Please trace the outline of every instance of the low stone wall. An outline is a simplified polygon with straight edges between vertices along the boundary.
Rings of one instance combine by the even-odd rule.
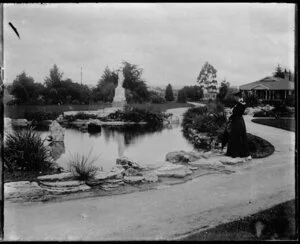
[[[93,178],[86,181],[79,181],[73,173],[67,172],[51,175],[41,176],[37,178],[37,182],[31,182],[27,181],[4,183],[4,193],[5,199],[13,202],[42,201],[71,193],[75,193],[91,191],[95,188],[100,195],[99,190],[113,193],[116,189],[138,185],[142,186],[146,184],[150,185],[155,184],[158,186],[164,184],[165,179],[178,179],[177,183],[183,183],[196,177],[211,174],[233,173],[236,171],[231,167],[234,165],[247,162],[241,158],[233,159],[225,156],[217,151],[200,152],[196,151],[188,152],[184,151],[169,152],[166,156],[166,161],[157,168],[142,167],[139,163],[133,161],[125,157],[118,158],[114,167],[109,171],[97,171]]]

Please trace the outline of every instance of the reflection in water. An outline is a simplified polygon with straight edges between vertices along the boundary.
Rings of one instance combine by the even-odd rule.
[[[86,155],[91,154],[91,158],[97,157],[99,159],[95,162],[95,166],[101,167],[105,170],[109,170],[116,165],[116,160],[120,155],[125,156],[143,165],[152,165],[164,161],[167,153],[176,150],[184,150],[189,151],[193,150],[193,146],[184,138],[181,130],[181,126],[177,125],[157,128],[153,128],[145,126],[136,126],[119,127],[103,127],[101,133],[92,134],[88,133],[84,133],[76,129],[66,129],[65,132],[64,143],[56,143],[52,145],[52,152],[57,159],[56,163],[68,170],[68,166],[74,155],[79,153]],[[49,131],[40,133],[43,140],[49,135]]]

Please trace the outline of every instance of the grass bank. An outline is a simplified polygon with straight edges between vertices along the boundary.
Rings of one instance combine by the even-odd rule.
[[[295,213],[295,199],[275,206],[271,208],[238,220],[220,225],[204,231],[199,231],[198,233],[192,234],[181,240],[188,241],[243,241],[247,240],[249,241],[268,240],[272,239],[283,240],[296,240],[295,223],[296,214]],[[257,237],[256,233],[255,223],[259,221],[263,222],[266,228],[264,230],[261,236]]]
[[[284,118],[279,118],[281,119],[253,119],[252,122],[260,124],[274,127],[286,130],[295,132],[295,119],[293,118],[288,119]]]

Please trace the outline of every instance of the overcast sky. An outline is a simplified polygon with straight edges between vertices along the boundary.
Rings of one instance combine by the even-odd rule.
[[[96,84],[107,65],[111,69],[119,68],[123,59],[144,69],[143,77],[149,85],[160,85],[164,86],[170,83],[174,86],[195,85],[197,77],[206,60],[218,70],[217,76],[219,83],[225,78],[233,85],[239,85],[257,80],[271,74],[277,64],[293,69],[294,63],[294,4],[258,3],[223,4],[215,3],[105,3],[84,4],[5,4],[4,9],[5,81],[10,83],[23,71],[34,78],[36,82],[44,82],[45,77],[49,75],[50,68],[55,64],[64,72],[64,78],[70,78],[76,82],[80,82],[80,67],[83,66],[83,84]],[[13,23],[20,35],[20,41],[9,25],[9,21]]]

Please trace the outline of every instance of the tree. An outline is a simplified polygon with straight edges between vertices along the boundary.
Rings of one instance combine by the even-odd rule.
[[[123,87],[129,91],[124,94],[129,94],[125,96],[127,97],[126,98],[127,102],[136,102],[140,103],[142,102],[149,101],[150,95],[145,81],[141,78],[143,71],[143,69],[138,67],[137,65],[130,64],[129,62],[123,61],[123,69],[122,69],[124,77]]]
[[[206,62],[202,68],[197,78],[197,82],[199,83],[200,87],[208,90],[209,91],[216,91],[217,89],[217,82],[216,78],[217,76],[217,71],[212,65],[207,62]]]
[[[168,84],[165,91],[165,97],[166,101],[173,101],[174,99],[173,92],[171,84]]]
[[[17,100],[21,103],[27,103],[35,101],[38,98],[39,94],[43,88],[41,88],[41,84],[34,83],[34,79],[26,74],[27,73],[23,72],[17,76],[12,85],[10,89],[11,90],[11,94],[15,96]]]
[[[52,69],[50,69],[50,76],[45,78],[45,83],[46,87],[50,88],[51,87],[56,88],[54,87],[59,87],[62,80],[63,74],[63,72],[60,72],[56,64],[55,63]]]
[[[99,81],[98,82],[97,86],[94,91],[94,100],[100,100],[106,102],[112,102],[115,94],[115,88],[117,87],[118,83],[118,75],[116,71],[111,71],[107,65]]]
[[[229,86],[230,88],[230,83],[225,80],[227,79],[224,79],[221,83],[220,87],[219,92],[217,95],[217,99],[222,102],[223,102],[224,99],[228,91]]]
[[[187,99],[186,92],[184,89],[180,89],[178,92],[177,102],[178,101],[180,103],[186,103]]]
[[[282,70],[279,64],[278,65],[276,68],[274,73],[273,74],[274,77],[283,78],[285,78],[285,74]]]
[[[203,96],[203,91],[201,87],[197,85],[193,86],[186,86],[182,88],[185,92],[187,100],[192,101],[199,101]]]

